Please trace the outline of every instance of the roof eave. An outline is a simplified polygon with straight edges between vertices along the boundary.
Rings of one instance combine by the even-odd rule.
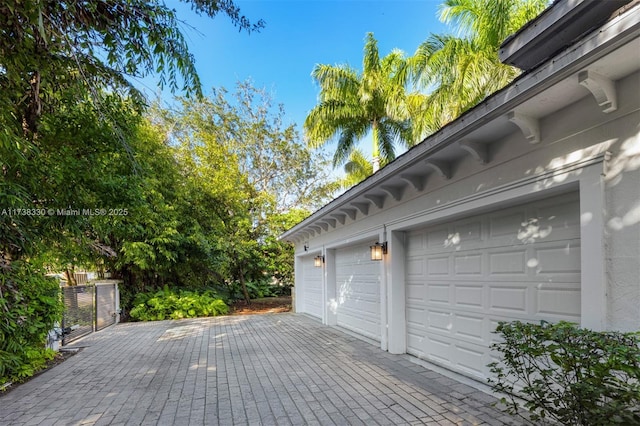
[[[526,71],[530,70],[542,63],[583,36],[601,25],[609,19],[613,13],[633,0],[559,0],[537,17],[528,23],[503,43],[499,51],[499,56],[502,62]]]

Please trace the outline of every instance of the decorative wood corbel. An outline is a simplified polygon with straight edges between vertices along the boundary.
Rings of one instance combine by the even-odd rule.
[[[451,179],[451,172],[450,165],[446,162],[431,160],[427,160],[426,163],[427,167],[436,172],[440,176],[444,179]]]
[[[489,162],[488,157],[488,152],[487,145],[479,143],[475,141],[463,141],[458,141],[459,147],[468,153],[477,161],[482,164],[486,164]]]
[[[384,203],[384,201],[385,197],[383,196],[374,195],[370,194],[367,194],[363,197],[370,201],[377,207],[382,210]]]
[[[411,184],[417,191],[421,191],[424,189],[426,180],[425,176],[420,175],[408,174],[402,174],[401,173],[400,178]]]
[[[367,215],[369,210],[369,204],[367,203],[353,202],[355,203],[351,203],[351,205],[357,208],[362,214]]]
[[[540,142],[540,132],[539,123],[538,119],[513,111],[508,113],[507,118],[513,123],[517,125],[529,143],[536,144]]]
[[[579,84],[586,88],[591,92],[599,106],[601,107],[603,112],[608,113],[617,110],[617,105],[616,86],[614,81],[604,76],[588,70],[578,73],[578,80]]]
[[[404,190],[404,186],[393,186],[381,185],[380,188],[387,193],[393,197],[396,201],[401,201]]]
[[[336,218],[336,219],[340,224],[344,225],[346,220],[346,214],[339,213],[335,213],[331,215],[332,217]]]
[[[352,220],[355,220],[356,218],[357,211],[355,209],[347,208],[342,208],[344,209],[340,209]]]

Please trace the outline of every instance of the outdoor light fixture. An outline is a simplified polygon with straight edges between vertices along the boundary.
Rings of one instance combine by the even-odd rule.
[[[385,242],[381,243],[377,242],[372,246],[370,246],[371,254],[371,260],[376,261],[382,260],[383,258],[383,254],[387,254],[387,243]]]
[[[324,262],[324,256],[316,256],[314,259],[314,266],[317,267],[321,267]]]
[[[307,244],[304,244],[303,248],[305,252],[308,251],[309,247]]]

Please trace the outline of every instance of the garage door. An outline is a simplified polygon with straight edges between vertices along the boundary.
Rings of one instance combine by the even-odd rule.
[[[482,379],[489,375],[487,364],[493,361],[489,347],[496,337],[492,332],[500,321],[522,320],[527,321],[580,321],[580,241],[579,202],[577,194],[567,194],[542,201],[521,205],[434,226],[409,233],[407,252],[407,344],[409,353],[436,362],[463,373]]]
[[[370,244],[336,250],[337,317],[337,324],[372,339],[380,340],[380,284],[379,279],[380,263],[370,260]]]
[[[302,266],[303,279],[302,280],[302,289],[296,289],[298,296],[302,298],[303,303],[302,312],[303,312],[318,318],[322,318],[323,303],[322,288],[322,274],[323,268],[314,267],[314,261],[313,257],[307,257],[303,259]]]

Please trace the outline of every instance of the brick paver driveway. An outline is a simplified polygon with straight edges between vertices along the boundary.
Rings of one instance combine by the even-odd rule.
[[[407,356],[391,355],[368,343],[301,315],[291,314],[238,316],[164,322],[119,324],[68,346],[85,347],[80,353],[0,398],[0,425],[40,424],[169,425],[312,425],[493,424],[520,424],[492,407],[493,397],[414,364]]]

